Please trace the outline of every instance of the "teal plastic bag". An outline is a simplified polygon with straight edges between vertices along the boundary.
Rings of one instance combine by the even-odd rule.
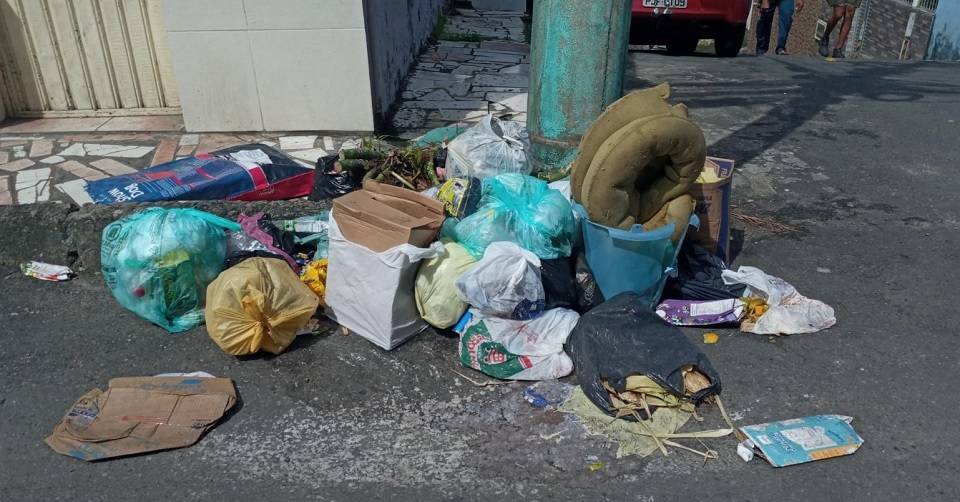
[[[173,333],[188,330],[203,322],[204,297],[207,285],[215,279],[224,267],[226,251],[226,230],[240,231],[239,224],[196,209],[167,209],[153,207],[130,215],[112,223],[105,228],[102,235],[101,252],[102,271],[107,285],[118,302],[125,308]]]
[[[575,223],[570,203],[561,192],[550,188],[546,182],[526,175],[510,173],[484,179],[482,196],[477,211],[459,221],[443,226],[443,232],[465,247],[472,256],[480,260],[488,244],[498,241],[511,241],[532,252],[542,259],[551,259],[570,256],[574,239]]]

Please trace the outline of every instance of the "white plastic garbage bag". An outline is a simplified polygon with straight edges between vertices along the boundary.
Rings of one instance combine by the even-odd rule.
[[[541,314],[545,309],[545,293],[541,279],[540,260],[535,254],[521,248],[515,242],[499,241],[491,244],[487,247],[481,260],[471,269],[461,275],[456,284],[459,297],[485,315],[521,320],[531,319]]]
[[[782,279],[768,274],[755,267],[741,266],[737,271],[725,270],[721,273],[725,284],[744,284],[748,286],[744,293],[745,297],[757,297],[764,298],[768,305],[768,309],[753,326],[740,326],[744,331],[760,334],[795,334],[816,332],[833,326],[836,322],[834,309],[820,301],[808,298],[802,295],[791,285]]]
[[[572,359],[563,351],[563,345],[578,322],[579,316],[575,311],[559,308],[547,311],[535,319],[522,321],[486,316],[475,309],[469,311],[458,327],[460,333],[459,354],[461,363],[495,378],[523,380],[542,380],[560,378],[571,373],[573,369]]]
[[[344,238],[332,214],[329,221],[329,260],[325,300],[328,315],[342,326],[385,349],[391,350],[427,327],[426,323],[420,318],[414,296],[414,284],[419,261],[439,255],[443,246],[435,241],[428,249],[405,244],[377,253],[361,245],[349,241]]]
[[[525,124],[511,121],[502,121],[488,114],[476,124],[459,135],[448,144],[446,166],[446,178],[463,177],[485,178],[505,173],[529,174],[531,170],[528,161],[529,141]]]

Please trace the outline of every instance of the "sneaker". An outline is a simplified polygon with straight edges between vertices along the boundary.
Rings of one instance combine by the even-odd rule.
[[[830,55],[829,44],[829,37],[823,36],[820,40],[818,46],[818,50],[819,54],[823,57],[827,57]]]
[[[840,59],[845,58],[845,56],[843,50],[839,48],[835,48],[833,51],[832,56],[835,59]]]
[[[785,48],[777,48],[775,52],[776,54],[781,56],[784,55],[788,55],[788,54]]]

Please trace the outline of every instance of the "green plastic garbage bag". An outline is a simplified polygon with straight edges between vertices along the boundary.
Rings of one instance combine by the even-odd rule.
[[[130,215],[112,223],[105,228],[102,235],[101,252],[102,271],[107,285],[119,303],[126,308],[172,333],[188,330],[203,322],[204,296],[208,284],[215,279],[224,267],[226,250],[226,230],[240,231],[239,224],[197,209],[167,209],[153,207]]]
[[[443,235],[452,238],[464,247],[475,258],[480,259],[488,245],[497,241],[510,241],[535,254],[542,259],[552,259],[570,256],[574,237],[575,223],[570,203],[561,192],[550,188],[546,182],[526,175],[510,173],[484,179],[481,199],[477,211],[456,223],[444,224]]]

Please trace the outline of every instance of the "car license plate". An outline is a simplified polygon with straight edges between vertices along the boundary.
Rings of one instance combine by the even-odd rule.
[[[652,8],[661,7],[681,9],[687,8],[688,0],[643,0],[643,7]]]

